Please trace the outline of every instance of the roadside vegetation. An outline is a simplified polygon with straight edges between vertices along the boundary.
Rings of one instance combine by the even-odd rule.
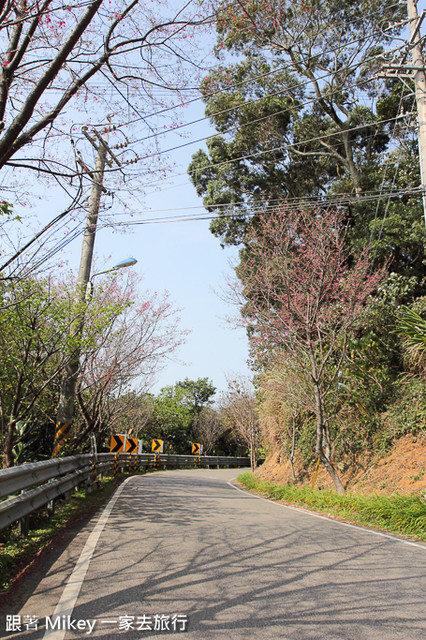
[[[354,524],[385,531],[395,534],[409,536],[417,540],[426,541],[426,501],[419,495],[396,495],[390,496],[376,495],[367,497],[359,494],[347,494],[343,496],[329,490],[312,490],[307,487],[299,487],[292,485],[279,485],[259,479],[248,471],[238,476],[237,481],[248,490],[276,501],[299,506]]]
[[[205,77],[201,88],[206,112],[217,132],[193,155],[188,173],[207,210],[216,214],[209,227],[222,244],[241,247],[234,281],[228,283],[227,296],[239,311],[234,323],[247,327],[260,438],[265,451],[291,467],[294,482],[301,484],[318,459],[339,494],[346,490],[343,474],[348,468],[364,470],[373,454],[386,453],[401,436],[425,437],[426,280],[424,276],[426,233],[420,193],[411,188],[419,184],[418,135],[413,127],[416,108],[410,79],[404,86],[398,78],[378,79],[390,49],[404,33],[406,7],[390,2],[317,1],[268,3],[244,0],[236,5],[220,1],[217,34],[218,66]]]

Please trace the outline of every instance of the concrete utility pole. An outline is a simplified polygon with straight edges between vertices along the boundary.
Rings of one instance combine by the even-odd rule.
[[[426,15],[425,11],[419,16],[417,10],[417,0],[400,0],[399,4],[407,4],[407,12],[409,24],[410,36],[409,42],[404,46],[405,50],[401,58],[384,65],[380,77],[399,78],[408,86],[403,78],[408,78],[414,82],[417,107],[419,156],[423,207],[424,217],[426,226],[426,79],[423,54],[422,50],[424,37],[420,36],[420,27]],[[405,61],[411,53],[411,63]]]
[[[71,352],[69,361],[65,369],[61,387],[60,396],[57,412],[55,437],[52,455],[57,455],[67,439],[73,416],[76,389],[80,362],[81,342],[85,318],[86,296],[86,290],[90,275],[101,194],[103,190],[103,179],[108,150],[108,135],[110,128],[108,126],[105,141],[96,131],[95,134],[99,142],[98,146],[95,139],[87,133],[87,128],[82,131],[97,150],[97,156],[93,176],[93,182],[89,202],[77,282],[72,309],[72,316],[73,320],[70,329]]]
[[[417,0],[407,0],[407,7],[410,29],[410,43],[413,68],[413,77],[415,84],[415,89],[417,108],[419,132],[419,152],[422,194],[424,217],[426,226],[426,76],[424,68],[424,61],[422,49],[422,43],[419,37],[420,24],[424,16],[424,13],[420,19],[417,10]]]

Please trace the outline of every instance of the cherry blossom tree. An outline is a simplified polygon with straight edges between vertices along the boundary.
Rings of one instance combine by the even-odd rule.
[[[81,419],[77,421],[69,444],[72,448],[86,441],[89,434],[95,433],[99,441],[109,432],[109,424],[121,406],[120,398],[134,391],[139,395],[146,391],[156,374],[185,340],[187,333],[180,326],[179,312],[166,292],[159,294],[140,290],[140,278],[133,274],[97,286],[97,294],[89,306],[83,341],[88,346],[83,353],[80,368],[80,379],[77,396]],[[103,322],[101,309],[113,306],[117,307],[117,314],[108,322]],[[89,348],[89,335],[96,337]]]
[[[79,108],[85,124],[105,122],[106,115],[113,113],[127,120],[143,121],[147,103],[152,107],[156,94],[158,106],[165,106],[164,93],[184,90],[190,82],[190,70],[197,68],[196,57],[191,55],[189,46],[196,30],[211,21],[208,3],[181,0],[181,4],[157,1],[149,3],[138,0],[26,0],[0,0],[0,169],[6,165],[36,169],[38,173],[72,176],[75,172],[63,162],[49,155],[50,145],[55,145],[58,137],[68,133]]]
[[[167,294],[158,294],[141,290],[139,279],[134,275],[101,280],[88,304],[83,334],[79,339],[81,355],[79,374],[80,380],[77,397],[78,410],[70,441],[73,450],[86,445],[89,434],[97,434],[98,440],[109,431],[110,425],[122,406],[124,396],[146,389],[155,374],[185,339],[186,333],[180,326],[179,313]],[[0,444],[3,455],[3,465],[7,467],[14,465],[14,450],[24,440],[43,432],[45,444],[43,455],[50,455],[55,421],[55,408],[58,402],[61,375],[69,362],[70,344],[69,326],[72,322],[72,293],[76,283],[71,279],[51,278],[28,278],[19,282],[2,283],[0,294],[0,353],[2,360],[0,375]],[[35,452],[29,451],[31,461]]]
[[[292,390],[292,398],[311,410],[316,415],[316,454],[327,470],[338,493],[344,493],[344,489],[332,459],[332,440],[330,432],[328,398],[336,386],[337,378],[346,354],[347,340],[359,320],[366,302],[384,276],[384,270],[373,272],[366,251],[355,258],[346,253],[344,239],[345,231],[340,213],[333,211],[305,211],[288,209],[283,206],[270,215],[264,216],[250,230],[246,258],[238,268],[238,275],[242,283],[245,302],[243,313],[254,355],[259,365],[264,366],[281,363],[298,374],[293,378],[304,381],[298,383],[303,392]]]
[[[250,453],[251,468],[253,472],[256,467],[256,456],[257,450],[261,443],[261,435],[256,408],[256,399],[254,389],[249,379],[240,376],[239,378],[228,381],[228,390],[222,394],[220,402],[221,413],[227,426],[233,429],[248,448]]]

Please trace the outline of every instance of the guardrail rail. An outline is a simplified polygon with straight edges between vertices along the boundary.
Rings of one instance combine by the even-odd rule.
[[[24,464],[6,469],[0,470],[0,530],[18,521],[20,522],[22,535],[26,535],[28,528],[28,516],[40,509],[49,505],[52,511],[54,500],[69,495],[71,491],[82,484],[89,485],[93,484],[98,476],[117,468],[133,470],[152,468],[162,469],[188,467],[208,468],[215,467],[250,467],[249,457],[204,456],[142,453],[137,455],[105,453],[100,453],[95,458],[90,454],[85,454],[61,458],[56,458],[40,462]]]

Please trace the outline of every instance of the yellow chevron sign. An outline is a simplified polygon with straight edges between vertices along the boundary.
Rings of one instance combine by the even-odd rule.
[[[138,452],[138,439],[136,438],[131,438],[127,436],[125,446],[125,452],[131,454],[137,454]]]
[[[152,452],[158,453],[162,453],[163,451],[163,441],[159,439],[153,439],[152,442]]]
[[[122,434],[112,434],[111,439],[110,452],[115,453],[122,453],[124,450],[126,438],[126,436]]]
[[[197,455],[201,454],[200,453],[200,449],[201,447],[200,443],[192,443],[192,454]]]

